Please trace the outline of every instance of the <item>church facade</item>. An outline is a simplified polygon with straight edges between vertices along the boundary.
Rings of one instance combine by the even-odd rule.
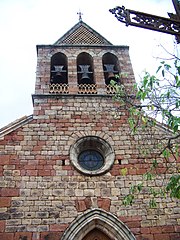
[[[113,100],[114,89],[109,83],[113,79],[124,86],[128,92],[132,92],[135,80],[127,46],[116,46],[112,44],[81,20],[52,45],[37,45],[37,68],[35,92],[32,96],[34,109],[33,115],[19,119],[0,130],[0,240],[119,240],[175,240],[180,239],[180,212],[177,201],[172,201],[170,197],[156,199],[158,208],[148,208],[149,194],[145,189],[141,192],[136,192],[135,202],[129,206],[123,205],[123,199],[129,192],[130,187],[143,181],[143,174],[147,172],[154,155],[157,150],[153,140],[168,133],[166,129],[158,125],[153,127],[151,134],[147,131],[141,131],[133,135],[129,126],[127,109]],[[150,186],[155,189],[161,186],[169,173],[165,172],[164,160],[159,157],[161,163],[159,167],[160,173],[159,177],[154,181],[146,180],[143,186]],[[148,154],[144,155],[142,150],[151,150]]]

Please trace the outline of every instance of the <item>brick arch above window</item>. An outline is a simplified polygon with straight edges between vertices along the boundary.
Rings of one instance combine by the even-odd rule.
[[[114,142],[111,135],[110,135],[106,132],[98,131],[94,131],[88,130],[90,131],[74,131],[72,135],[69,137],[69,141],[68,144],[70,145],[75,143],[79,138],[87,136],[95,136],[101,138],[102,138],[106,141],[108,141],[111,146],[114,146]]]
[[[83,174],[88,175],[98,175],[103,174],[110,170],[114,162],[115,156],[114,151],[110,144],[102,138],[94,136],[86,136],[81,138],[79,138],[72,146],[71,144],[70,153],[70,159],[72,164],[77,170]]]

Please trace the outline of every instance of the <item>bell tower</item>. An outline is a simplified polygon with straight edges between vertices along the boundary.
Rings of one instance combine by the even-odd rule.
[[[123,128],[127,125],[127,112],[123,109],[121,113],[121,119],[115,119],[112,113],[117,109],[112,97],[114,90],[110,83],[111,80],[115,80],[118,84],[123,84],[126,90],[130,92],[134,85],[135,81],[130,59],[128,46],[115,46],[80,19],[75,25],[52,45],[37,45],[37,72],[35,90],[33,97],[34,111],[33,117],[39,125],[36,129],[40,131],[42,142],[46,141],[46,146],[43,146],[45,157],[41,156],[41,161],[47,163],[46,170],[43,171],[44,177],[52,175],[52,181],[56,181],[52,197],[53,201],[59,202],[63,209],[58,215],[56,223],[58,233],[58,237],[62,235],[62,239],[91,239],[91,235],[97,238],[112,239],[117,235],[119,240],[120,238],[135,239],[134,236],[127,227],[119,220],[115,219],[117,226],[114,228],[114,220],[110,214],[109,216],[110,225],[106,224],[107,230],[101,228],[105,224],[103,215],[110,211],[113,195],[118,199],[119,187],[115,187],[113,191],[107,184],[113,185],[113,178],[120,173],[121,164],[126,164],[127,160],[123,159],[121,155],[125,150],[119,149],[118,143],[123,132]],[[56,234],[52,230],[46,238],[49,239]],[[87,214],[87,219],[83,214],[90,210],[93,211]],[[86,221],[91,223],[88,230]],[[98,219],[96,223],[94,222],[97,214]],[[115,133],[120,127],[122,131]],[[78,214],[81,219],[76,221]],[[75,227],[78,233],[73,232]],[[105,233],[109,228],[109,234]],[[120,229],[124,229],[122,234]],[[58,218],[62,216],[61,220]]]
[[[36,112],[36,100],[39,98],[53,98],[58,96],[71,95],[77,96],[82,95],[88,97],[88,95],[102,95],[105,97],[113,93],[113,88],[109,85],[111,78],[122,84],[124,84],[126,88],[131,88],[135,82],[129,55],[129,48],[126,46],[114,46],[107,40],[80,19],[80,21],[74,26],[52,45],[37,45],[37,71],[35,93],[33,97],[34,104]],[[116,76],[121,76],[120,78]]]

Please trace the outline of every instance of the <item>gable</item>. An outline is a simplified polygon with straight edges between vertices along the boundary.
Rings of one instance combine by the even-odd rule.
[[[82,21],[80,21],[75,25],[59,39],[56,41],[54,45],[70,45],[68,44],[77,45],[112,45],[109,41],[102,36],[89,26]]]
[[[30,116],[25,116],[19,119],[18,119],[4,127],[0,129],[0,139],[1,141],[4,137],[6,135],[10,133],[23,126],[29,122],[33,120],[33,115],[28,115]]]

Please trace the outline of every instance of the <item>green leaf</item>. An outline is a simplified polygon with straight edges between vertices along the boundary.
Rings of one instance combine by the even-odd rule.
[[[172,197],[180,199],[180,175],[174,175],[170,178],[169,182],[166,187],[167,192],[170,192],[170,197]]]
[[[147,122],[147,118],[143,116],[142,115],[142,120],[145,125]]]
[[[126,176],[128,171],[127,168],[124,168],[120,170],[120,171],[122,175],[122,176]]]
[[[143,184],[144,183],[139,183],[137,186],[138,191],[140,192],[142,190]]]
[[[133,118],[128,118],[128,120],[130,127],[133,131],[135,134],[136,129],[135,128],[135,119]]]
[[[163,78],[165,76],[165,72],[163,68],[162,73]]]
[[[153,174],[149,172],[147,172],[143,175],[146,181],[147,180],[152,180],[153,178]]]
[[[157,70],[156,72],[157,74],[162,67],[162,65],[160,65]]]
[[[158,163],[156,159],[154,159],[152,163],[153,167],[153,168],[157,168],[158,167]]]
[[[123,203],[125,206],[130,205],[132,205],[134,198],[135,197],[131,194],[128,194],[128,195],[124,197],[123,202]]]
[[[130,188],[130,193],[134,194],[136,191],[136,186],[134,185],[133,184]]]
[[[164,149],[162,153],[162,154],[165,158],[169,158],[170,156],[170,151],[168,149]]]
[[[157,206],[157,201],[156,203],[155,199],[150,199],[149,204],[150,208],[156,208]]]

